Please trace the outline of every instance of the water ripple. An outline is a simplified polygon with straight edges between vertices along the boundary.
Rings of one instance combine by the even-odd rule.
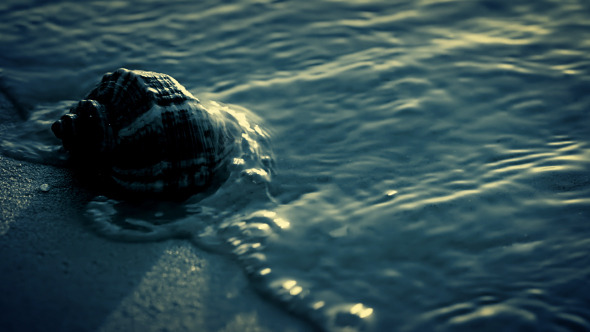
[[[216,193],[215,199],[190,201],[178,208],[159,203],[147,209],[103,198],[90,203],[89,211],[117,226],[143,231],[158,229],[153,238],[181,237],[205,249],[235,256],[261,292],[325,330],[335,331],[428,330],[533,330],[546,327],[552,330],[589,330],[588,293],[584,285],[588,277],[590,183],[589,110],[590,58],[588,4],[583,1],[378,1],[333,0],[309,2],[270,1],[196,2],[175,1],[59,3],[7,2],[0,5],[0,65],[6,85],[32,117],[26,122],[4,124],[1,145],[4,155],[48,163],[55,144],[43,129],[66,100],[77,99],[90,89],[96,77],[121,66],[169,73],[202,98],[244,105],[263,117],[272,126],[278,171],[269,190],[260,190],[265,177],[253,170],[235,179],[234,186]]]

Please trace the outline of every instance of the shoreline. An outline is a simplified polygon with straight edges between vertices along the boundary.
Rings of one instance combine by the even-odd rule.
[[[74,179],[69,169],[16,160],[0,154],[0,330],[7,331],[205,331],[310,331],[310,327],[281,308],[276,304],[264,299],[256,292],[239,265],[229,257],[206,252],[187,241],[177,240],[139,243],[117,242],[100,237],[87,227],[83,218],[85,207],[93,195]],[[0,121],[7,127],[19,120],[15,118],[9,101],[0,92]]]
[[[271,302],[263,299],[256,293],[239,265],[228,257],[205,252],[187,241],[171,240],[160,242],[136,243],[116,242],[102,238],[85,227],[81,215],[90,194],[74,184],[69,170],[14,160],[0,155],[1,238],[0,245],[0,329],[4,331],[166,331],[306,331],[310,328]],[[40,188],[44,183],[50,186],[46,193]]]

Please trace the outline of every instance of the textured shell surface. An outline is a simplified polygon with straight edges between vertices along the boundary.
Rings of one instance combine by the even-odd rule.
[[[100,82],[89,94],[51,127],[53,131],[73,157],[87,164],[92,164],[119,186],[133,192],[158,193],[193,192],[205,189],[214,181],[223,176],[223,169],[227,167],[240,143],[241,133],[237,120],[230,114],[214,108],[208,109],[195,97],[173,78],[165,74],[135,70],[119,69],[113,72],[105,74]]]

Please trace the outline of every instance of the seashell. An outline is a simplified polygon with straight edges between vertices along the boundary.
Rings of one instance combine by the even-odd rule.
[[[104,75],[101,82],[82,100],[52,125],[52,131],[62,142],[72,159],[104,175],[119,187],[132,192],[173,194],[192,193],[205,190],[214,182],[223,180],[224,172],[239,144],[240,132],[236,120],[218,110],[206,109],[197,99],[172,77],[164,74],[122,68]]]

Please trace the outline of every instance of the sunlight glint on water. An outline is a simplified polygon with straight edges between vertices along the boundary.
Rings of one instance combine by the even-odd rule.
[[[590,330],[589,249],[590,153],[588,129],[590,125],[590,47],[589,4],[579,0],[559,2],[545,0],[532,2],[488,1],[323,1],[305,2],[271,1],[204,2],[82,3],[6,3],[0,6],[1,77],[32,115],[27,122],[4,125],[0,139],[2,152],[9,157],[63,166],[57,143],[43,128],[87,92],[102,74],[120,67],[158,71],[172,75],[199,98],[243,106],[261,117],[269,128],[277,167],[267,187],[264,174],[253,171],[235,177],[210,198],[190,200],[175,207],[161,202],[148,210],[102,196],[89,203],[88,210],[96,217],[157,226],[161,238],[182,236],[203,248],[236,257],[257,289],[285,308],[329,331],[521,330]]]

